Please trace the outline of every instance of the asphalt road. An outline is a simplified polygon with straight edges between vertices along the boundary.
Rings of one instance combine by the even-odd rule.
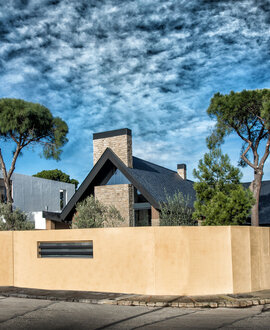
[[[54,301],[8,297],[0,297],[0,329],[10,329],[14,330],[19,329],[99,329],[270,329],[270,305],[260,306],[256,306],[248,308],[236,308],[198,309],[192,308],[188,309],[176,308],[154,308],[139,306],[128,306],[106,305],[90,304]]]

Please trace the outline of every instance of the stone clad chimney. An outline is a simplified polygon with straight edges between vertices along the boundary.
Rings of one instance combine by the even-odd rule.
[[[98,133],[93,134],[93,164],[94,166],[106,149],[109,148],[123,161],[125,165],[131,168],[133,167],[132,154],[132,133],[130,129],[126,128]]]
[[[186,164],[177,164],[177,172],[178,174],[182,179],[186,180]]]

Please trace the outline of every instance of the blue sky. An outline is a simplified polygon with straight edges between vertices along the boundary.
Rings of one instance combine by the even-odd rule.
[[[176,163],[187,163],[188,178],[192,179],[192,171],[207,150],[205,140],[214,124],[205,113],[211,98],[217,92],[225,93],[247,89],[270,88],[270,2],[262,0],[227,1],[195,0],[170,0],[166,1],[156,0],[75,0],[0,0],[0,97],[22,98],[28,101],[41,103],[50,109],[54,116],[59,116],[66,121],[69,127],[69,143],[65,146],[60,162],[40,158],[39,150],[29,148],[17,161],[16,172],[30,175],[42,170],[59,168],[81,182],[92,167],[92,133],[127,127],[132,130],[134,155],[176,170]],[[222,147],[223,151],[229,153],[232,163],[236,165],[239,158],[241,143],[237,137],[231,136]],[[11,145],[0,142],[6,161],[10,165]],[[252,180],[252,170],[245,167],[243,181]],[[270,179],[270,159],[266,162],[264,179]]]

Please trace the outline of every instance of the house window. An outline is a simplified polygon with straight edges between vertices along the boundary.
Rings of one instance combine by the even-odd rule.
[[[135,226],[151,226],[151,209],[139,209],[134,211],[135,217]]]
[[[66,206],[67,198],[66,190],[61,189],[60,192],[60,208],[61,210]]]
[[[141,194],[141,192],[134,187],[134,203],[144,203],[148,202],[145,197]]]
[[[5,203],[7,198],[5,185],[4,184],[4,180],[2,179],[0,179],[0,202]]]
[[[128,180],[122,173],[119,169],[115,169],[114,173],[112,175],[106,184],[107,185],[111,185],[126,184],[130,184],[130,182]]]

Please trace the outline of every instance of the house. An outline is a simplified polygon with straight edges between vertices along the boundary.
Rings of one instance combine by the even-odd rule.
[[[92,194],[100,201],[106,205],[114,205],[120,212],[125,221],[120,225],[125,226],[136,226],[147,225],[154,226],[159,225],[159,217],[160,203],[166,202],[166,194],[170,196],[179,191],[185,196],[189,196],[192,205],[195,198],[195,193],[193,189],[193,182],[186,178],[186,164],[177,164],[177,172],[133,156],[132,151],[132,132],[128,128],[116,130],[93,134],[93,168],[74,195],[67,204],[65,208],[59,213],[44,211],[43,215],[47,220],[48,226],[56,229],[65,222],[68,227],[72,220],[75,210],[76,204]]]
[[[42,216],[42,211],[45,210],[55,212],[60,212],[68,202],[75,192],[75,185],[73,184],[55,181],[21,174],[13,173],[11,178],[12,186],[13,207],[24,211],[28,216],[30,220],[35,223],[35,229],[46,229],[46,220]],[[5,202],[6,198],[6,191],[2,174],[0,172],[0,196],[1,202]]]
[[[93,134],[93,167],[79,188],[61,212],[57,212],[43,211],[43,217],[47,219],[47,228],[56,229],[70,226],[76,208],[76,204],[92,194],[100,201],[106,205],[113,205],[118,209],[125,220],[120,226],[158,226],[159,222],[160,204],[166,201],[166,195],[170,196],[179,191],[185,196],[189,196],[191,207],[196,197],[193,187],[193,181],[187,179],[186,174],[186,164],[177,164],[175,171],[163,167],[133,156],[132,151],[132,131],[126,128],[122,129]],[[270,226],[270,181],[264,181],[262,185],[260,209],[260,224],[266,226]],[[244,186],[248,187],[250,183],[245,183]]]

